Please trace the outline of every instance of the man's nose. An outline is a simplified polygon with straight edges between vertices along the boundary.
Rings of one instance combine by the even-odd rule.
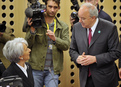
[[[51,8],[52,11],[54,11],[54,8]]]
[[[80,24],[82,21],[81,17],[79,20]]]

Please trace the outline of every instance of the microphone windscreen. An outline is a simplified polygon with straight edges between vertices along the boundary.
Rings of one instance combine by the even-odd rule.
[[[32,18],[33,14],[33,12],[32,8],[28,7],[25,11],[26,16],[30,18]]]

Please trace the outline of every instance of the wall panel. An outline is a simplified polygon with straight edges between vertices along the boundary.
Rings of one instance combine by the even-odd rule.
[[[22,28],[24,21],[25,16],[24,12],[27,6],[27,0],[0,0],[0,23],[4,22],[5,24],[6,22],[6,26],[14,29],[15,31],[14,33],[16,37],[25,37],[25,33],[22,32]],[[68,52],[69,51],[65,51],[64,54],[64,69],[62,73],[60,74],[59,81],[59,87],[79,87],[79,72],[77,68],[73,62],[71,62]],[[119,35],[120,37],[121,31],[121,7],[120,3],[121,5],[121,0],[99,0],[99,4],[101,8],[102,6],[104,11],[105,11],[112,17],[113,21],[117,27]],[[72,11],[76,11],[75,10],[71,10],[70,8],[72,4],[70,1],[71,0],[61,0],[61,5],[60,5],[61,7],[59,11],[60,15],[59,19],[65,22],[69,25],[69,29],[70,28],[70,24],[69,17]],[[79,2],[84,0],[78,0],[80,6],[83,2]],[[43,4],[42,0],[38,0],[42,3]],[[71,32],[69,32],[70,34],[71,37]],[[118,60],[115,62],[118,63]]]

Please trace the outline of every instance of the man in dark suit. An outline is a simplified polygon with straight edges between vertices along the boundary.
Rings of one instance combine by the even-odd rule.
[[[84,3],[80,8],[78,12],[79,20],[79,22],[74,25],[72,34],[72,38],[69,52],[71,57],[71,60],[75,62],[75,63],[79,69],[80,73],[80,86],[83,87],[116,87],[118,84],[118,73],[116,69],[117,68],[114,61],[120,57],[121,53],[118,49],[119,42],[117,28],[114,24],[110,22],[100,18],[98,18],[98,11],[96,7],[90,3]]]

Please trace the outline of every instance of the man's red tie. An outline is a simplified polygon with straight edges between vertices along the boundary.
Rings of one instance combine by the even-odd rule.
[[[91,28],[89,28],[89,32],[88,39],[88,44],[89,46],[92,38],[92,35],[91,30],[92,32]],[[90,69],[89,67],[88,77],[92,76],[91,75]]]
[[[90,45],[91,40],[92,36],[91,31],[92,31],[90,27],[89,29],[89,33],[88,38],[88,44]]]

